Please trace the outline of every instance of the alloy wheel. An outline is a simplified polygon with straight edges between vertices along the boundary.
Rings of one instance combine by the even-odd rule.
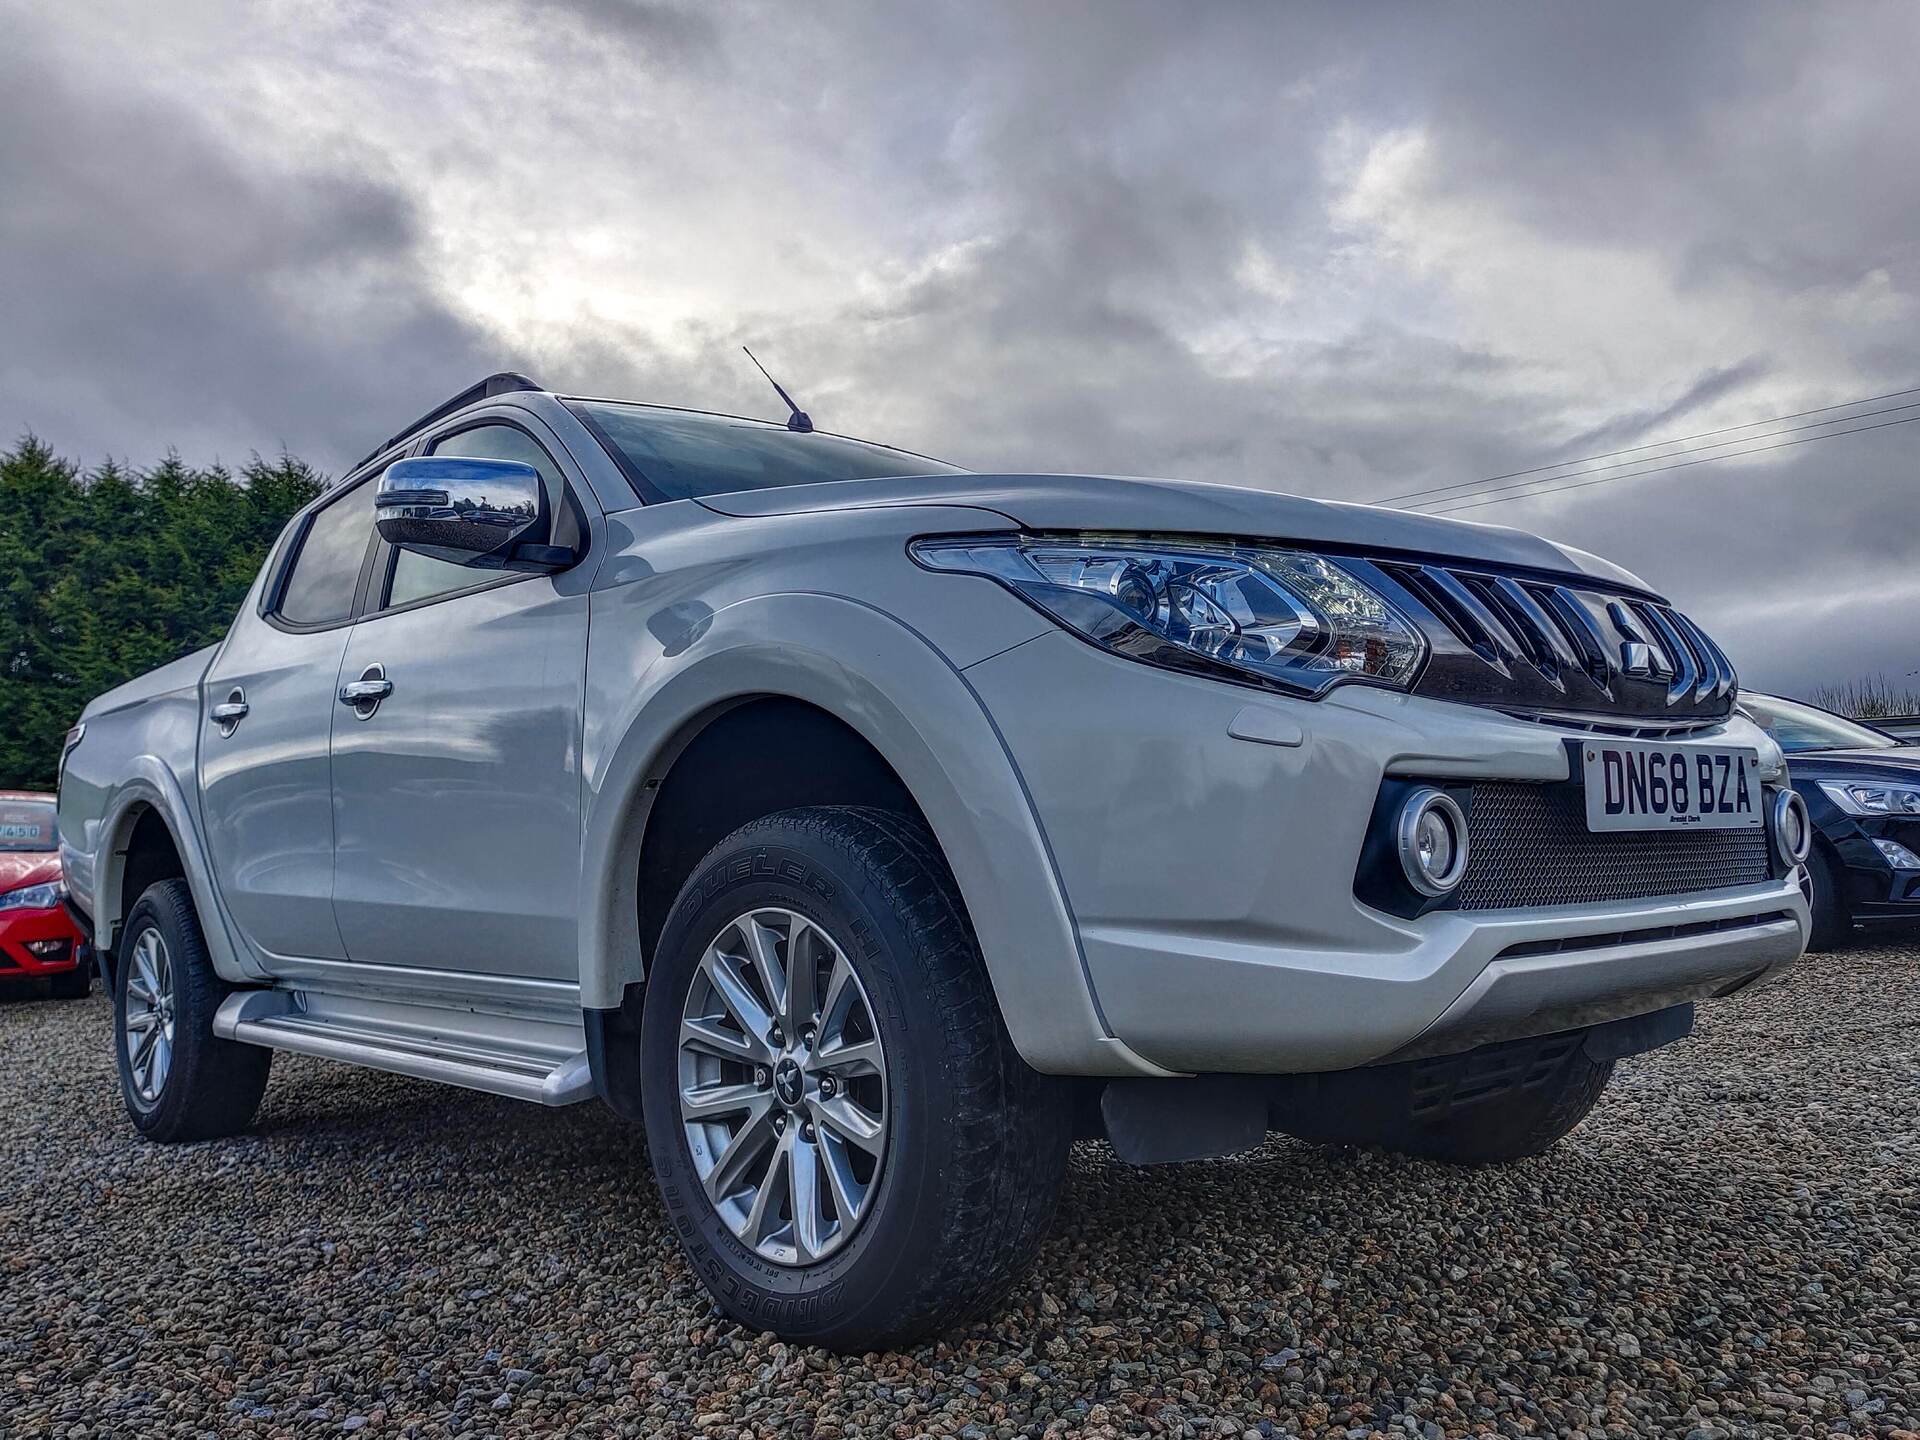
[[[843,1246],[871,1208],[889,1142],[887,1062],[866,989],[839,945],[818,925],[794,911],[775,908],[745,913],[724,926],[705,949],[685,1001],[679,1037],[679,1111],[689,1151],[709,1200],[737,1238],[765,1259],[785,1265],[812,1265]]]
[[[170,1070],[174,1042],[176,1001],[172,960],[164,939],[156,928],[148,927],[136,938],[131,953],[123,1024],[133,1085],[141,1104],[150,1107],[158,1102]]]

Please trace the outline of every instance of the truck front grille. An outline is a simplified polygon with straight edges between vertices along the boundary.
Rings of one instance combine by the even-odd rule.
[[[1517,571],[1380,558],[1368,577],[1384,586],[1426,633],[1432,654],[1415,687],[1420,694],[1528,714],[1582,717],[1601,723],[1629,718],[1640,725],[1671,728],[1721,719],[1732,709],[1738,683],[1734,668],[1720,647],[1683,613],[1643,593]]]
[[[1769,877],[1768,847],[1764,829],[1595,834],[1586,828],[1583,794],[1576,786],[1481,780],[1474,785],[1468,827],[1471,848],[1468,868],[1457,895],[1460,910],[1484,910],[1529,906],[1587,904],[1681,894],[1764,883]]]

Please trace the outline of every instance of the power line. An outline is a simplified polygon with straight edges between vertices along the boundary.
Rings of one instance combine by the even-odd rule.
[[[1630,466],[1647,464],[1654,460],[1666,460],[1722,448],[1729,445],[1747,444],[1831,425],[1843,424],[1907,410],[1920,409],[1920,402],[1910,402],[1901,405],[1866,411],[1828,421],[1813,422],[1809,425],[1789,427],[1728,441],[1722,441],[1634,461],[1623,461],[1488,489],[1470,491],[1441,501],[1422,501],[1410,507],[1418,510],[1434,504],[1450,504],[1456,501],[1495,495],[1538,493],[1553,493],[1547,489],[1534,489]],[[1731,458],[1758,451],[1734,451],[1727,455],[1708,458]],[[1837,431],[1832,434],[1852,433],[1848,431]]]
[[[1920,393],[1920,386],[1891,392],[1726,427],[1579,458],[1432,488],[1373,500],[1363,503],[1386,505],[1453,490],[1477,488],[1504,480],[1582,465],[1664,446],[1682,444],[1744,429],[1777,424],[1786,421]],[[1839,424],[1862,416],[1846,416],[1823,424]],[[1736,441],[1721,442],[1727,444],[1734,444],[1766,437],[1748,436]],[[1652,460],[1665,457],[1645,457]],[[1554,475],[1553,479],[1568,478]]]
[[[1434,495],[1447,490],[1466,490],[1465,494],[1449,497],[1449,501],[1471,498],[1481,495],[1493,495],[1525,491],[1534,486],[1542,486],[1630,466],[1643,465],[1655,460],[1662,460],[1700,453],[1733,445],[1740,445],[1833,425],[1840,425],[1881,415],[1892,414],[1905,410],[1920,408],[1920,400],[1875,410],[1861,411],[1829,420],[1812,422],[1806,425],[1792,426],[1680,450],[1670,451],[1664,456],[1649,456],[1634,460],[1615,461],[1609,464],[1592,466],[1586,469],[1572,469],[1560,474],[1543,476],[1538,479],[1521,481],[1517,484],[1485,489],[1480,488],[1501,477],[1489,477],[1489,481],[1479,481],[1440,487],[1427,491],[1415,492],[1416,495]],[[1420,501],[1411,508],[1420,509],[1434,501]],[[1561,469],[1562,467],[1550,466],[1539,469]],[[1851,403],[1855,405],[1869,403],[1863,400]],[[1677,444],[1682,442],[1676,440],[1662,443]],[[1774,423],[1764,422],[1752,422],[1756,425]],[[1534,472],[1513,472],[1517,474],[1525,474]],[[1732,452],[1736,454],[1754,452]]]
[[[1912,415],[1897,419],[1760,446],[1751,450],[1676,462],[1621,474],[1603,476],[1553,488],[1528,490],[1525,494],[1498,496],[1421,512],[1440,515],[1559,493],[1659,473],[1663,471],[1719,461],[1836,438],[1840,436],[1920,421],[1920,415]]]
[[[1636,460],[1620,461],[1510,485],[1481,490],[1472,490],[1457,496],[1449,497],[1448,502],[1486,495],[1495,495],[1526,491],[1535,486],[1546,486],[1565,480],[1579,478],[1625,467],[1645,464],[1657,459],[1662,460],[1697,454],[1731,445],[1745,444],[1832,425],[1837,425],[1902,411],[1920,408],[1920,401],[1874,410],[1862,411],[1844,417],[1776,430],[1671,452],[1667,455]],[[1417,510],[1436,502],[1426,501],[1411,507]],[[1736,455],[1750,452],[1731,452]]]

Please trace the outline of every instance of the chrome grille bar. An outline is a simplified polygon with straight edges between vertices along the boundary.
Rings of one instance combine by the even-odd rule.
[[[1673,664],[1673,678],[1669,686],[1667,703],[1670,707],[1690,695],[1703,672],[1703,667],[1686,641],[1659,607],[1641,606],[1641,610],[1652,622],[1667,645]]]
[[[1558,682],[1558,671],[1579,671],[1584,668],[1559,627],[1519,583],[1508,577],[1496,577],[1494,583],[1499,592],[1521,616],[1545,649],[1545,653],[1551,660],[1554,672],[1547,677]]]
[[[1456,575],[1439,567],[1427,566],[1420,570],[1421,577],[1468,617],[1480,632],[1483,657],[1504,675],[1509,664],[1524,658],[1522,647],[1506,627]]]

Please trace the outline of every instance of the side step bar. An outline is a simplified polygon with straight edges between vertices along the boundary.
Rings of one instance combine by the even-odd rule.
[[[237,991],[222,1004],[212,1024],[216,1035],[236,1041],[348,1063],[551,1106],[567,1105],[590,1099],[595,1093],[581,1024],[557,1017],[525,1018],[486,1014],[468,1010],[307,991],[279,990]]]

